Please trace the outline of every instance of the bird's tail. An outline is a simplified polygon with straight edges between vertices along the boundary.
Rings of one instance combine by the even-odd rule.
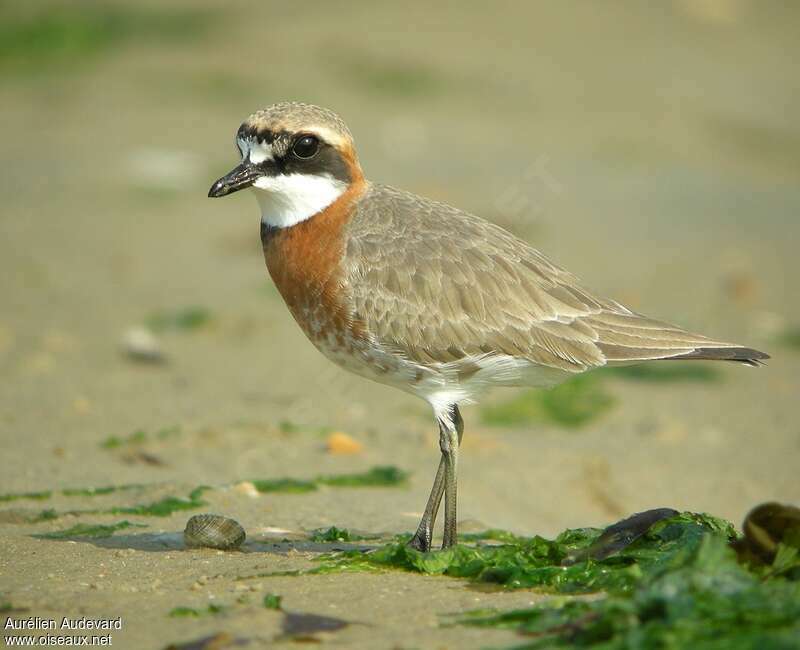
[[[716,340],[684,330],[683,328],[627,311],[612,312],[608,310],[585,318],[584,322],[594,330],[598,336],[597,345],[610,365],[616,365],[659,360],[717,360],[732,361],[754,366],[761,365],[763,360],[770,358],[768,354],[751,348]]]
[[[763,365],[763,361],[770,358],[768,354],[751,348],[741,347],[699,347],[690,352],[676,356],[662,358],[661,360],[715,360],[739,362],[749,366],[755,367]]]

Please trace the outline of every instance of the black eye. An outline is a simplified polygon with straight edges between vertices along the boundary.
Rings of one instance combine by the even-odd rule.
[[[317,138],[311,135],[305,135],[296,140],[292,148],[292,152],[297,158],[304,159],[312,158],[319,151],[319,142]]]

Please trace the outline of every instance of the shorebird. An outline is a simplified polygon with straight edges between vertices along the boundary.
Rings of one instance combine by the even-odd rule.
[[[348,126],[333,112],[314,105],[291,102],[274,104],[249,116],[237,131],[236,142],[242,162],[212,185],[208,197],[221,197],[246,188],[251,188],[261,209],[261,238],[268,271],[292,314],[308,338],[326,357],[349,371],[421,397],[429,403],[438,422],[441,457],[427,505],[410,546],[423,551],[430,551],[434,525],[443,495],[445,502],[443,549],[456,543],[458,451],[464,428],[458,404],[474,401],[492,386],[551,386],[580,373],[604,366],[657,360],[698,359],[735,361],[754,366],[769,355],[753,349],[711,339],[634,312],[613,300],[593,296],[571,275],[528,244],[498,226],[459,209],[365,179]]]

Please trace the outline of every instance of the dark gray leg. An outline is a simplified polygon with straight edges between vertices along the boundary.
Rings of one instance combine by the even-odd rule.
[[[433,530],[439,507],[444,491],[445,463],[444,456],[440,460],[436,475],[426,507],[417,530],[409,543],[410,546],[418,550],[425,552],[430,550],[432,543]]]
[[[431,549],[433,530],[438,511],[443,495],[445,496],[445,527],[443,549],[452,546],[456,539],[456,488],[457,453],[463,434],[463,420],[456,404],[451,407],[451,422],[439,419],[441,458],[429,498],[422,518],[416,533],[408,544],[419,551],[427,551]]]
[[[444,528],[442,548],[446,549],[456,544],[457,538],[457,474],[459,443],[459,435],[456,426],[446,426],[441,429],[440,440],[440,445],[445,463],[445,511]]]

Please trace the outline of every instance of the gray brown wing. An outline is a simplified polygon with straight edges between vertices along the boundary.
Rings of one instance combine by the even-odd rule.
[[[740,349],[631,312],[614,301],[594,297],[581,287],[575,277],[553,264],[536,250],[497,226],[449,206],[384,186],[372,186],[360,201],[346,234],[346,290],[351,298],[354,317],[364,323],[369,334],[381,344],[423,364],[451,362],[474,356],[504,354],[523,358],[540,365],[575,372],[609,363],[668,358],[701,356],[698,350]]]

